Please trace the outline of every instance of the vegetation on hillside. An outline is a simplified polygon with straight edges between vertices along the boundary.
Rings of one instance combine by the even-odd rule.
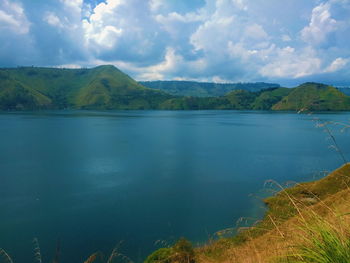
[[[340,262],[348,262],[338,260],[327,248],[339,250],[333,252],[342,254],[347,253],[349,256],[350,248],[345,241],[349,239],[350,223],[348,215],[350,211],[350,162],[318,181],[298,184],[293,187],[285,189],[284,188],[274,196],[264,200],[268,206],[268,210],[263,220],[252,227],[241,231],[238,235],[231,238],[222,238],[196,251],[200,262],[223,262],[229,260],[236,262]],[[317,256],[321,260],[317,261],[310,260],[311,256]]]
[[[280,101],[271,108],[274,110],[306,110],[310,111],[331,110],[350,110],[350,98],[340,91],[333,87],[322,84],[314,83],[306,83],[294,89],[286,96]]]
[[[30,110],[53,109],[93,109],[108,110],[113,109],[126,110],[149,109],[176,110],[221,110],[225,109],[236,110],[311,110],[315,111],[332,110],[350,110],[350,97],[333,87],[315,83],[306,83],[293,89],[281,88],[275,84],[258,83],[252,84],[234,84],[234,87],[229,84],[223,84],[188,82],[153,82],[158,85],[149,86],[165,85],[169,84],[189,90],[193,96],[175,96],[156,89],[146,88],[113,66],[101,66],[91,69],[67,69],[27,67],[19,68],[0,69],[0,110]],[[223,96],[203,96],[202,91],[196,89],[198,85],[206,90],[230,91]]]
[[[187,240],[184,238],[180,238],[173,246],[165,248],[161,248],[157,250],[150,255],[146,258],[145,263],[195,263],[195,253],[191,243]]]
[[[145,81],[139,83],[144,86],[150,88],[161,90],[175,96],[200,97],[218,97],[223,96],[230,92],[234,90],[244,90],[252,92],[256,92],[267,89],[272,88],[278,88],[281,86],[279,84],[267,83],[262,82],[252,83],[212,83],[206,82],[184,81]]]
[[[156,109],[159,103],[171,97],[163,92],[146,88],[139,84],[131,78],[113,66],[100,66],[92,69],[66,69],[26,67],[14,69],[0,69],[0,109],[6,110],[37,109],[65,109],[67,108],[74,109]]]

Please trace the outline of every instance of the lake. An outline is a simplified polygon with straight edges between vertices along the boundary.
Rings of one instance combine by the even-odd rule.
[[[280,182],[313,180],[342,165],[342,160],[337,152],[329,147],[332,143],[322,128],[316,128],[315,118],[325,121],[341,121],[349,123],[350,113],[332,113],[307,115],[291,113],[242,111],[47,111],[33,112],[0,113],[0,246],[13,256],[14,262],[27,262],[33,259],[33,237],[38,238],[45,261],[51,260],[54,254],[56,243],[60,241],[62,262],[71,263],[83,262],[92,253],[99,250],[107,254],[121,242],[119,251],[137,262],[142,261],[147,254],[159,247],[170,244],[183,235],[197,245],[214,236],[215,232],[227,228],[234,228],[239,217],[248,217],[257,220],[264,213],[261,198],[269,192],[264,183],[270,179]],[[350,158],[350,133],[332,125],[332,131],[346,157]]]

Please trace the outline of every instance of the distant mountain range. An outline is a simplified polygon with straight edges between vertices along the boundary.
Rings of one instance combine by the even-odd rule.
[[[175,96],[182,96],[205,97],[212,97],[223,96],[230,92],[234,90],[244,90],[253,92],[257,92],[265,89],[274,88],[278,88],[281,86],[278,84],[266,83],[262,82],[252,83],[228,83],[226,84],[218,83],[200,82],[188,81],[147,81],[143,82],[138,82],[142,85],[149,88],[161,90]]]
[[[139,83],[113,66],[100,66],[92,69],[66,69],[26,67],[0,69],[0,110],[31,110],[54,109],[92,109],[107,110],[111,109],[126,110],[148,109],[181,110],[222,109],[247,110],[290,110],[294,111],[305,110],[313,111],[336,110],[350,110],[350,97],[332,86],[315,83],[306,83],[295,88],[283,88],[276,84],[262,83],[252,83],[224,84],[170,81],[146,82]],[[192,96],[174,95],[175,92],[192,94]],[[163,92],[170,88],[173,94]],[[215,96],[208,94],[223,94]],[[224,94],[225,90],[230,91]],[[194,91],[198,90],[198,94]]]
[[[195,97],[183,97],[170,99],[160,105],[160,109],[177,109],[181,110],[200,109],[222,109],[255,110],[279,110],[302,111],[311,111],[350,110],[350,98],[332,86],[316,83],[306,83],[295,88],[273,88],[256,92],[251,92],[243,90],[236,90],[231,92],[224,96],[218,97],[201,98]]]

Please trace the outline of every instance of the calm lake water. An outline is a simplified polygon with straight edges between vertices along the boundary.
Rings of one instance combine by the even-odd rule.
[[[342,165],[342,160],[334,150],[329,148],[331,142],[321,128],[316,128],[313,119],[317,117],[324,121],[340,121],[349,122],[350,113],[333,113],[314,115],[302,115],[286,113],[228,111],[121,111],[98,112],[76,111],[58,111],[54,112],[18,113],[0,113],[0,246],[13,256],[15,262],[27,262],[33,259],[33,238],[38,237],[45,261],[51,260],[58,239],[61,245],[62,262],[67,263],[83,262],[87,256],[98,250],[108,253],[121,241],[120,251],[135,261],[140,261],[149,253],[160,246],[160,242],[171,244],[178,237],[185,236],[195,243],[203,242],[219,230],[236,226],[237,219],[241,217],[252,217],[258,219],[262,212],[260,197],[264,195],[264,182],[270,178],[279,182],[310,180],[322,177],[322,172],[332,170]],[[350,158],[350,132],[341,133],[339,128],[333,127],[334,134],[346,156]]]

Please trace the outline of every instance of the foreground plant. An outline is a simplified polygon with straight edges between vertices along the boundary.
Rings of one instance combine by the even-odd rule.
[[[108,258],[105,258],[103,254],[100,252],[96,252],[90,255],[84,262],[85,263],[112,263],[116,261],[114,260],[121,259],[123,263],[124,262],[132,263],[132,260],[124,255],[118,252],[119,247],[119,243],[112,251]],[[40,248],[39,243],[37,238],[36,237],[33,241],[34,247],[34,259],[36,263],[41,263],[43,262]],[[10,256],[4,249],[0,248],[0,263],[14,263],[14,262]],[[53,260],[49,262],[56,263],[60,263],[60,243],[58,242]]]
[[[302,233],[300,243],[292,248],[292,252],[278,262],[299,263],[343,263],[350,262],[350,225],[344,220],[343,216],[336,216],[335,221],[323,218],[313,213],[312,218],[313,219],[302,222],[300,229]]]
[[[4,249],[0,248],[0,260],[1,260],[0,262],[13,263],[13,260],[11,258]]]
[[[144,263],[195,263],[195,255],[194,250],[192,245],[189,241],[184,238],[180,238],[175,244],[174,246],[167,248],[161,248],[157,250],[149,256],[147,258]]]

